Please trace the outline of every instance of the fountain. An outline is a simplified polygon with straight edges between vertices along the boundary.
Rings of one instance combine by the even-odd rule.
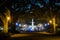
[[[32,28],[34,25],[34,19],[32,19]]]

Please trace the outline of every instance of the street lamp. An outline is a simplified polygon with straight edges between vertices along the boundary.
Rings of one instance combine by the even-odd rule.
[[[10,17],[7,17],[7,20],[10,20]]]
[[[52,23],[52,20],[50,20],[49,23]]]

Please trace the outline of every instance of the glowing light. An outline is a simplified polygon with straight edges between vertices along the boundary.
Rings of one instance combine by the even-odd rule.
[[[30,31],[34,31],[34,27],[29,27],[28,30]]]
[[[34,31],[34,28],[32,26],[31,31]]]
[[[18,23],[15,24],[18,25]]]
[[[3,30],[3,28],[0,29]]]
[[[33,27],[31,26],[33,25],[29,25],[29,28]]]
[[[50,25],[49,22],[48,25]]]
[[[27,27],[27,24],[23,24],[25,25],[22,25],[22,27]]]
[[[0,26],[0,30],[3,30],[2,26],[1,28]]]
[[[47,26],[47,24],[44,25]]]
[[[25,27],[27,25],[22,25]]]
[[[19,24],[19,27],[21,27],[21,24]]]
[[[42,27],[44,25],[42,24],[38,24],[38,27]]]
[[[45,26],[48,26],[49,24],[50,23],[46,23]]]
[[[52,20],[50,20],[49,23],[52,23]]]
[[[7,20],[10,20],[10,17],[7,17]]]

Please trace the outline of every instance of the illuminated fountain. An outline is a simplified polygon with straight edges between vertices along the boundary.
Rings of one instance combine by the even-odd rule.
[[[31,22],[31,26],[30,24],[29,27],[25,30],[34,31],[34,27],[35,27],[34,23],[34,19],[32,18]]]
[[[32,28],[34,25],[34,19],[32,19]]]
[[[31,27],[31,31],[34,31],[35,26],[34,25],[34,19],[32,17]]]

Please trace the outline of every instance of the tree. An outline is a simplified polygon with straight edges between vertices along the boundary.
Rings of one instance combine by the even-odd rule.
[[[3,30],[6,34],[8,31],[8,22],[9,18],[7,17],[10,17],[10,12],[11,11],[7,10],[5,16],[1,14],[3,13],[0,13],[0,18],[1,18],[4,25],[4,30]]]

